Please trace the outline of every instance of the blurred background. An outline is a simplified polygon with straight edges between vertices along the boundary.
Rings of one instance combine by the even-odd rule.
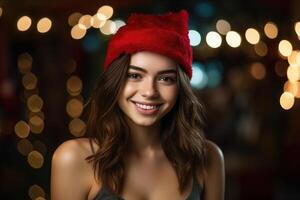
[[[206,136],[220,146],[224,153],[226,166],[226,200],[270,199],[279,200],[293,200],[300,199],[300,71],[300,0],[254,0],[250,1],[230,0],[187,0],[183,1],[133,0],[122,1],[112,0],[95,1],[73,0],[53,0],[49,1],[25,0],[0,0],[0,193],[0,199],[50,199],[50,176],[51,156],[59,144],[68,139],[85,136],[86,127],[82,115],[83,107],[98,76],[101,72],[108,39],[125,23],[131,12],[138,12],[158,14],[185,9],[190,13],[189,34],[194,56],[192,86],[206,107]]]

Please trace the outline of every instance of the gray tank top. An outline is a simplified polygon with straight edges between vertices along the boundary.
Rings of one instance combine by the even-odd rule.
[[[201,200],[202,193],[202,189],[198,183],[197,179],[193,178],[193,183],[192,190],[187,199],[185,200]],[[96,196],[93,200],[126,200],[121,197],[117,196],[115,196],[111,194],[103,187],[102,187]]]

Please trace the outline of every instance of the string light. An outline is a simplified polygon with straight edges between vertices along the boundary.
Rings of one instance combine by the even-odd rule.
[[[108,5],[103,5],[105,6],[101,6],[98,10],[97,13],[99,18],[103,20],[107,20],[112,17],[113,13],[113,9],[112,7]]]
[[[84,37],[86,33],[86,29],[82,28],[81,28],[78,24],[74,26],[71,30],[71,34],[72,38],[76,39],[80,39]]]
[[[30,27],[32,22],[31,18],[27,16],[24,16],[20,18],[19,19],[17,22],[17,27],[19,31],[27,31]]]
[[[300,36],[300,22],[296,22],[294,26],[295,31],[299,38]]]
[[[81,19],[82,14],[78,12],[75,12],[71,14],[68,18],[68,24],[72,27],[76,25],[79,21],[80,17]]]
[[[220,47],[222,43],[222,39],[220,35],[216,32],[214,31],[210,31],[206,36],[206,41],[208,45],[212,48],[216,48]]]
[[[33,168],[37,169],[42,167],[44,162],[44,158],[42,154],[39,152],[35,150],[33,151],[31,151],[28,155],[27,160],[30,166]]]
[[[271,39],[272,39],[276,38],[278,34],[278,30],[277,25],[273,22],[268,22],[264,27],[264,31],[266,36]]]
[[[29,197],[33,200],[36,200],[38,198],[42,198],[40,197],[44,198],[45,196],[45,192],[42,187],[39,186],[35,184],[35,185],[30,186],[29,191],[28,189],[28,193]]]
[[[218,20],[216,24],[216,28],[219,33],[223,35],[225,35],[231,30],[231,26],[229,22],[223,19],[219,19],[221,20]]]
[[[81,119],[77,118],[75,118],[71,120],[69,124],[69,129],[71,134],[77,137],[80,137],[84,135],[86,130],[86,126],[85,121],[84,123]]]
[[[81,116],[83,110],[83,106],[82,102],[76,99],[72,99],[67,103],[66,110],[69,116],[75,118],[80,117],[80,114]]]
[[[268,51],[268,47],[267,46],[263,41],[259,41],[258,43],[254,45],[254,49],[257,55],[262,56],[262,57],[266,55],[267,55]]]
[[[258,43],[260,39],[260,35],[258,31],[256,29],[252,28],[248,28],[245,33],[246,40],[251,44],[256,44]]]
[[[79,19],[78,26],[82,29],[89,29],[92,25],[92,16],[90,15],[84,15]]]
[[[51,29],[52,23],[52,22],[49,18],[43,17],[45,18],[40,19],[37,24],[37,28],[38,32],[42,33],[46,33],[47,32]]]
[[[115,22],[111,20],[107,20],[106,22],[100,29],[101,32],[106,35],[114,34],[116,32],[117,28]]]
[[[190,41],[190,45],[192,46],[196,46],[200,44],[201,40],[201,36],[199,32],[195,30],[189,30],[188,36],[189,36]]]
[[[30,132],[30,128],[29,126],[25,121],[21,120],[22,121],[17,122],[15,125],[14,129],[17,136],[21,138],[25,138],[28,137],[28,136]]]
[[[292,44],[287,40],[281,40],[278,46],[279,53],[283,56],[286,57],[290,56],[293,50]]]
[[[288,110],[292,108],[294,104],[294,96],[289,92],[283,92],[283,93],[280,98],[280,104],[283,109]]]
[[[36,89],[37,83],[37,78],[33,73],[29,72],[25,74],[22,79],[22,83],[25,89],[30,90],[34,89],[35,87]]]
[[[236,48],[240,46],[241,42],[241,36],[239,35],[240,34],[234,31],[229,31],[226,35],[226,41],[228,44],[230,46],[234,48]]]
[[[31,96],[27,99],[27,105],[30,111],[34,112],[38,112],[42,109],[43,105],[43,100],[36,94]]]

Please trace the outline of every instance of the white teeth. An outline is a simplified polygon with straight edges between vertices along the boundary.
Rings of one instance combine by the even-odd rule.
[[[135,103],[137,106],[143,109],[149,110],[154,109],[158,109],[159,107],[160,106],[156,105],[151,106],[137,103]]]

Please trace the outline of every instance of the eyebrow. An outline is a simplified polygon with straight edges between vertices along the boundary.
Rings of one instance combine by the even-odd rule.
[[[143,68],[137,66],[131,65],[130,64],[129,69],[132,69],[146,73],[147,73],[147,70]],[[173,69],[168,69],[166,70],[162,70],[157,73],[159,74],[174,73],[176,74],[177,72],[177,70]]]

